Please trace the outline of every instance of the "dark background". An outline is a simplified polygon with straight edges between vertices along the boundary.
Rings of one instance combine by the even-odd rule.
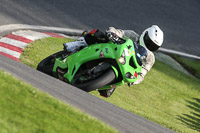
[[[164,32],[165,36],[164,41],[163,48],[171,49],[183,52],[200,56],[200,1],[198,0],[138,0],[113,0],[115,1],[107,0],[47,0],[0,0],[0,25],[11,24],[26,24],[46,26],[50,26],[70,28],[80,29],[82,30],[87,29],[98,28],[104,30],[110,26],[112,26],[123,29],[128,29],[135,30],[139,35],[146,28],[153,24],[157,24]]]

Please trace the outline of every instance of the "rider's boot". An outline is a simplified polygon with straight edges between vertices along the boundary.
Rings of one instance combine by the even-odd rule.
[[[115,90],[116,89],[116,85],[111,85],[113,86],[109,89],[105,90],[99,90],[100,95],[107,98],[111,96]]]
[[[65,50],[70,53],[76,51],[77,51],[82,47],[86,47],[87,45],[86,41],[85,41],[84,37],[80,37],[80,38],[73,42],[66,43],[62,44],[64,45],[64,50]]]

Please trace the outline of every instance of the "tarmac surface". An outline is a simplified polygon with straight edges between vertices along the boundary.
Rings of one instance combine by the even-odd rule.
[[[95,117],[118,130],[118,131],[126,133],[133,133],[131,132],[140,133],[170,133],[174,132],[170,130],[157,124],[150,121],[137,115],[127,111],[112,104],[107,102],[92,95],[74,87],[63,82],[31,68],[23,64],[10,59],[0,55],[0,70],[3,70],[10,73],[16,77],[28,83],[42,91],[46,92],[60,100],[78,108],[86,113],[91,115]]]
[[[5,57],[0,54],[0,69],[10,73],[16,77],[28,83],[42,91],[46,92],[55,97],[69,104],[78,108],[86,113],[91,115],[106,123],[121,132],[125,132],[130,133],[128,132],[161,133],[159,132],[167,133],[174,132],[159,125],[141,117],[137,115],[127,111],[114,105],[87,93],[79,89],[65,83],[59,80],[42,73],[27,66],[23,64],[18,62]],[[26,42],[31,40],[38,39],[46,37],[50,33],[46,33],[37,32],[29,30],[25,30],[21,31],[16,31],[0,39],[0,45],[3,41],[4,45],[13,45],[11,48],[15,47],[14,52],[22,52],[21,49],[16,51],[16,47],[21,48],[20,46]],[[58,37],[62,34],[56,34]],[[1,32],[0,32],[0,33],[5,34]],[[10,50],[12,49],[7,48]],[[24,44],[27,45],[29,44]],[[6,53],[9,54],[11,53]]]
[[[97,1],[91,0],[85,1],[61,0],[57,1],[51,0],[42,0],[44,1],[37,0],[31,1],[33,0],[0,0],[0,25],[11,24],[24,24],[62,27],[78,29],[82,30],[86,29],[97,28],[104,30],[110,26],[113,26],[118,28],[135,30],[139,34],[147,27],[155,24],[159,25],[165,34],[165,39],[163,47],[200,56],[200,49],[199,45],[200,41],[198,37],[200,33],[199,28],[200,16],[198,15],[200,12],[200,1],[196,0],[189,1],[185,0],[165,1],[153,0],[149,1],[141,0],[129,0],[119,1],[121,0],[111,1],[103,0]],[[43,91],[47,92],[53,96],[76,107],[114,127],[121,132],[147,132],[149,133],[174,132],[168,129],[122,109],[71,86],[70,85],[66,87],[66,84],[62,82],[37,71],[32,69],[29,67],[15,61],[5,58],[0,55],[0,69],[7,71],[20,79],[27,82]]]
[[[164,32],[165,36],[164,41],[163,48],[172,49],[178,51],[200,56],[200,41],[199,37],[200,33],[200,14],[200,1],[198,0],[170,0],[166,1],[156,0],[152,0],[148,1],[144,0],[117,0],[113,1],[107,0],[86,0],[88,1],[81,0],[77,1],[71,0],[58,0],[60,1],[51,0],[0,0],[0,25],[11,24],[25,24],[47,26],[62,27],[78,29],[85,30],[85,29],[98,28],[104,30],[110,26],[112,26],[123,29],[128,29],[135,30],[139,34],[146,28],[154,24],[159,25]]]

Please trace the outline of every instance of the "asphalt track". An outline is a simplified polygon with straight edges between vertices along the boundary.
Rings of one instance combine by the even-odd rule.
[[[50,26],[58,26],[79,29],[98,28],[103,30],[110,26],[118,27],[124,29],[133,29],[139,33],[144,29],[152,24],[158,24],[163,30],[165,34],[165,41],[163,47],[198,55],[200,50],[199,45],[200,42],[198,38],[200,33],[199,28],[200,16],[198,15],[200,11],[199,7],[200,3],[198,0],[187,1],[185,0],[165,1],[153,0],[149,1],[141,0],[126,0],[122,1],[118,0],[114,1],[101,0],[97,1],[91,0],[86,1],[82,0],[76,2],[72,0],[62,0],[58,1],[50,0],[45,0],[41,1],[37,0],[21,0],[17,1],[11,0],[0,0],[0,25],[17,23],[26,24]],[[140,132],[157,133],[172,132],[172,131],[122,109],[82,91],[71,86],[67,86],[62,82],[32,69],[24,65],[3,57],[0,54],[0,69],[7,71],[22,80],[29,83],[43,91],[47,92],[53,96],[79,108],[87,113],[96,117],[114,127],[121,132]]]
[[[46,92],[55,97],[78,108],[87,113],[101,120],[115,128],[119,131],[121,132],[132,133],[132,132],[137,133],[167,133],[174,132],[170,130],[157,124],[147,120],[143,118],[125,110],[105,101],[98,98],[85,92],[56,79],[40,72],[29,67],[23,64],[4,57],[0,54],[0,70],[3,70],[8,72],[20,79],[32,85],[42,91]]]
[[[131,29],[135,30],[139,34],[147,27],[153,24],[159,25],[163,30],[165,34],[165,38],[163,48],[173,49],[178,51],[200,56],[200,41],[199,37],[200,33],[200,7],[200,0],[131,0],[114,0],[116,1],[107,0],[61,0],[0,0],[0,25],[13,24],[25,24],[47,26],[62,27],[78,29],[98,28],[104,30],[110,26],[113,26],[124,29]]]
[[[162,132],[167,133],[172,131],[168,129],[145,119],[132,113],[118,107],[98,98],[76,88],[47,75],[33,69],[25,65],[9,59],[4,57],[0,55],[0,69],[8,72],[22,80],[32,85],[42,91],[46,92],[55,97],[82,110],[83,111],[99,119],[112,126],[121,132],[148,132],[153,133]],[[51,31],[58,31],[67,33],[75,36],[80,34],[80,30],[67,29],[63,30],[63,29],[47,27],[35,27],[23,25],[18,25],[16,29],[24,28],[41,30],[41,31],[49,29]],[[0,32],[0,36],[4,35],[8,32],[10,32],[13,27],[9,25],[1,27]]]

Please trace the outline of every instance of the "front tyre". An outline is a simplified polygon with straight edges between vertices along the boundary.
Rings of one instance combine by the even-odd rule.
[[[115,80],[116,76],[114,71],[110,68],[101,75],[98,77],[92,80],[87,81],[89,82],[80,83],[76,83],[76,82],[72,84],[75,86],[78,88],[79,88],[87,92],[89,92],[97,89],[107,85],[110,83],[111,83]]]

